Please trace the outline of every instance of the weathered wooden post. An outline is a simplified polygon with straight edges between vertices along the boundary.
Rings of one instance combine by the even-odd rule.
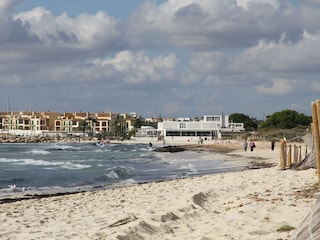
[[[320,101],[319,99],[315,101],[317,102],[312,102],[312,125],[312,129],[314,137],[314,144],[316,156],[316,160],[318,179],[318,183],[320,187],[320,154],[319,129],[319,119],[320,113],[318,116],[318,114],[320,111]]]
[[[288,165],[287,164],[287,145],[285,141],[284,146],[284,156],[283,154],[284,160],[284,165],[285,169],[286,169]]]
[[[285,143],[283,142],[281,142],[280,147],[280,170],[285,170],[286,166],[285,151]]]
[[[295,144],[293,147],[293,161],[296,165],[298,157],[297,147]]]
[[[301,162],[302,158],[302,148],[300,144],[299,149],[299,153],[298,162]]]
[[[307,156],[308,152],[308,147],[309,146],[305,145],[305,153],[304,158]]]
[[[289,145],[287,145],[288,150],[287,157],[287,163],[289,167],[291,166],[292,162],[291,146],[291,145],[290,143]]]

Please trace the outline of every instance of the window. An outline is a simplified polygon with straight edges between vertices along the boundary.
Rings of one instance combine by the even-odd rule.
[[[186,127],[186,123],[184,122],[180,122],[179,125],[180,130],[181,128],[185,129]]]
[[[180,132],[178,131],[167,131],[166,134],[166,136],[180,136]]]
[[[220,117],[208,117],[207,116],[206,121],[209,121],[220,122]]]
[[[198,131],[197,134],[197,136],[211,136],[211,133],[208,131]]]
[[[196,135],[194,131],[184,131],[183,133],[182,131],[182,136],[196,136]]]

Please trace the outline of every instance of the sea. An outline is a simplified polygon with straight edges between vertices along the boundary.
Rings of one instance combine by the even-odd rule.
[[[97,146],[91,143],[0,143],[0,197],[3,198],[18,194],[49,194],[87,191],[110,188],[142,183],[190,177],[238,170],[247,166],[239,166],[238,161],[226,161],[226,155],[220,154],[217,159],[216,153],[211,153],[199,151],[187,151],[175,153],[161,152],[154,151],[155,147],[151,147],[147,144],[106,144],[101,146]]]

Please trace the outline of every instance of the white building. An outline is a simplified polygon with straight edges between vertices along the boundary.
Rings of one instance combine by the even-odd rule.
[[[141,127],[139,130],[138,128],[135,136],[138,137],[157,137],[157,129],[154,128],[150,126],[141,126]]]
[[[229,123],[229,116],[221,114],[222,115],[205,115],[202,121],[167,121],[159,122],[157,128],[158,132],[158,136],[166,142],[171,141],[201,141],[206,140],[221,139],[224,135],[224,134],[228,135],[232,134],[241,133],[245,131],[243,123]]]

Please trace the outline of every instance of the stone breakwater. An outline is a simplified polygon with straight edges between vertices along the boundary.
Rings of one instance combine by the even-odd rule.
[[[20,136],[8,134],[0,134],[0,143],[46,143],[65,142],[84,142],[97,141],[97,139],[96,138],[88,137],[83,137],[79,138],[71,137],[43,136]]]

